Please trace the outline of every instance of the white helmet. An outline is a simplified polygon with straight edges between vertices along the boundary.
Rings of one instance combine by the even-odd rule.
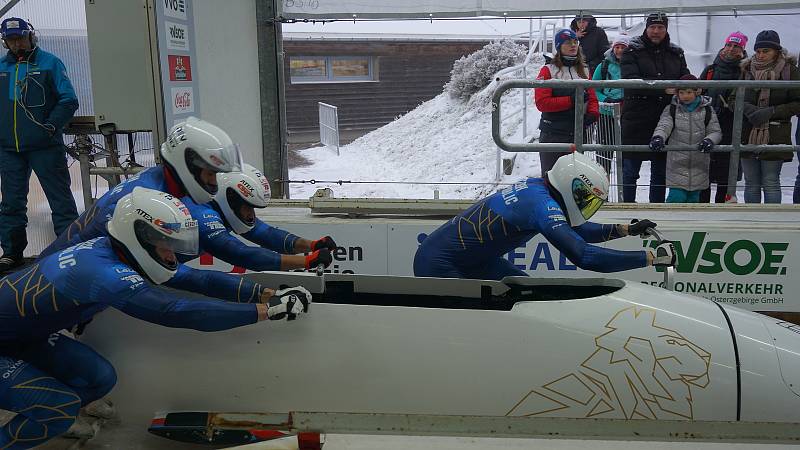
[[[561,195],[569,222],[572,227],[578,226],[586,222],[608,200],[609,182],[605,169],[593,159],[581,153],[573,152],[573,153],[559,157],[552,169],[547,172],[547,178],[550,185]]]
[[[217,173],[224,172],[237,171],[241,169],[241,157],[237,146],[225,131],[210,123],[194,117],[190,117],[185,121],[177,124],[171,128],[167,140],[161,145],[161,155],[165,163],[174,170],[180,182],[189,196],[198,204],[206,203],[212,200],[212,196],[216,193],[216,186],[208,185],[202,182],[200,178],[201,169],[205,168]]]
[[[246,204],[256,208],[262,208],[266,207],[271,195],[270,186],[266,177],[256,168],[248,164],[243,164],[242,170],[238,172],[221,173],[217,175],[218,190],[214,199],[227,222],[237,234],[243,234],[251,230],[255,224],[255,221],[240,215],[242,205]]]
[[[157,255],[157,250],[167,249],[179,254],[197,255],[199,238],[197,224],[184,204],[172,195],[159,191],[136,186],[132,192],[125,195],[117,202],[112,217],[107,226],[109,234],[116,243],[122,246],[126,256],[137,271],[156,284],[162,284],[176,274],[177,260],[166,261]]]

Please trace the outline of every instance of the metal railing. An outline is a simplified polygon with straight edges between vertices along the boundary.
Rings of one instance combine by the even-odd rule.
[[[585,129],[584,137],[585,143],[612,145],[616,147],[622,143],[621,138],[621,104],[600,102],[601,115],[598,121]],[[623,188],[622,175],[623,171],[622,162],[622,153],[618,150],[600,151],[595,152],[595,159],[605,168],[609,178],[615,180],[617,197],[616,201],[621,201],[623,197]],[[611,114],[601,112],[610,110]]]
[[[592,88],[648,89],[659,90],[689,88],[698,88],[706,90],[710,88],[730,88],[735,90],[734,115],[731,145],[716,145],[711,152],[718,153],[728,152],[732,153],[728,177],[728,194],[734,195],[739,166],[739,155],[742,151],[763,152],[795,151],[795,145],[753,145],[741,143],[744,99],[746,90],[766,88],[775,89],[787,89],[800,88],[800,81],[706,80],[635,80],[631,79],[617,80],[550,80],[512,80],[501,82],[495,91],[492,100],[492,136],[497,146],[506,151],[513,152],[562,152],[571,150],[574,145],[578,152],[591,151],[616,150],[626,152],[652,152],[648,145],[613,145],[584,143],[584,134],[583,117],[585,110],[584,102],[575,102],[574,143],[511,143],[502,138],[500,104],[503,94],[511,89],[558,88],[567,88],[577,90]],[[696,145],[667,145],[663,151],[696,151]]]

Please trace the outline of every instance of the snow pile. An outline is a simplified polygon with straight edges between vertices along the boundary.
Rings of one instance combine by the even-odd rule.
[[[291,180],[346,180],[360,183],[338,185],[334,183],[291,184],[291,198],[308,198],[318,189],[330,186],[336,197],[432,198],[435,190],[439,189],[441,198],[479,198],[495,191],[499,183],[510,183],[527,176],[539,176],[538,156],[531,154],[517,154],[513,175],[497,179],[498,151],[491,134],[491,98],[497,83],[493,82],[466,100],[454,98],[445,92],[389,124],[362,137],[340,149],[340,156],[329,150],[319,147],[299,151],[300,155],[310,160],[311,165],[290,170]],[[503,122],[501,129],[508,142],[522,142],[522,95],[530,97],[530,90],[513,90],[506,94],[501,102]],[[530,103],[527,110],[528,134],[532,134],[539,122],[539,113]],[[528,78],[535,78],[544,60],[536,57],[526,68]],[[512,72],[501,78],[522,78],[521,71]],[[494,51],[507,53],[507,47],[493,46]],[[475,72],[480,72],[484,66],[476,66]],[[507,159],[511,154],[502,152]]]

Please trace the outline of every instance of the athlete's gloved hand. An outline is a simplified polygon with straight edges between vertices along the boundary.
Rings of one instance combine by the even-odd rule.
[[[639,220],[634,218],[628,228],[628,236],[639,236],[642,238],[648,237],[650,236],[646,229],[651,228],[656,228],[657,224],[651,220],[645,219]]]
[[[595,123],[597,119],[594,115],[590,114],[584,114],[583,119],[584,126],[585,128],[590,126]]]
[[[707,153],[711,151],[715,145],[712,140],[708,138],[704,138],[698,145],[698,150],[703,153]]]
[[[655,266],[675,266],[676,262],[676,255],[675,251],[674,246],[671,242],[666,241],[656,247],[652,265]]]
[[[314,251],[324,248],[326,248],[332,252],[336,250],[337,246],[334,240],[331,236],[325,236],[317,240],[311,241],[311,250]]]
[[[759,127],[767,123],[772,116],[774,115],[775,109],[774,107],[766,107],[762,108],[758,108],[754,111],[746,115],[748,120],[754,127]]]
[[[277,290],[268,303],[267,317],[271,320],[295,320],[298,314],[308,313],[312,298],[311,293],[302,286],[297,287],[288,288]]]
[[[325,267],[328,267],[332,262],[332,256],[330,252],[327,248],[322,248],[311,253],[305,257],[305,269],[309,270],[314,269],[321,264]]]
[[[661,151],[663,150],[665,146],[665,142],[663,137],[659,136],[653,136],[649,144],[649,148],[654,151]]]

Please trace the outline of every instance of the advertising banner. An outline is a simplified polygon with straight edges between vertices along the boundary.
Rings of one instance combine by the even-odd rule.
[[[157,0],[156,17],[158,24],[159,57],[161,68],[161,76],[163,92],[165,125],[168,130],[176,123],[185,119],[190,115],[199,116],[198,79],[192,72],[192,63],[196,61],[194,24],[192,10],[192,0]]]
[[[709,231],[693,231],[671,228],[666,230],[678,253],[674,290],[757,311],[800,311],[800,279],[795,272],[800,268],[800,257],[794,255],[791,248],[800,235],[793,231],[756,230],[746,233],[732,229],[713,228]],[[327,271],[337,273],[357,273],[383,275],[413,275],[413,259],[420,241],[440,225],[441,221],[399,221],[395,223],[368,223],[353,221],[349,223],[309,223],[269,222],[273,225],[310,239],[326,235],[333,235],[339,247],[334,255],[334,261]],[[619,278],[655,285],[663,283],[663,273],[651,267],[623,272],[606,274],[581,270],[569,261],[560,251],[541,236],[537,236],[522,247],[506,255],[511,262],[534,277],[556,277],[560,278],[597,277]],[[618,250],[647,250],[656,246],[655,240],[628,237],[597,245]],[[209,256],[191,263],[194,267],[209,268],[230,271],[232,267]]]

